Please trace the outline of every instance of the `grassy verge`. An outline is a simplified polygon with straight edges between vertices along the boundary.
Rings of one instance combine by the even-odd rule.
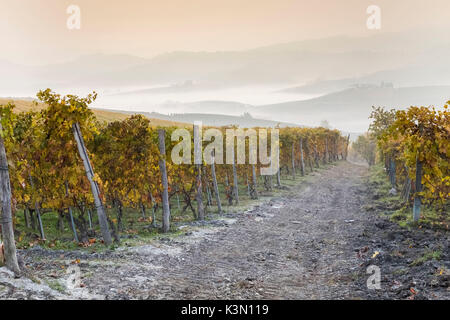
[[[409,228],[416,227],[420,228],[425,227],[425,228],[449,230],[450,220],[448,213],[443,212],[426,205],[422,205],[422,211],[421,218],[417,224],[413,222],[411,201],[406,202],[402,200],[399,194],[395,195],[390,195],[388,191],[392,188],[383,167],[380,165],[376,165],[370,168],[370,173],[368,179],[369,188],[372,194],[372,203],[367,206],[366,209],[379,211],[382,214],[389,217],[391,221],[398,223],[401,227]]]

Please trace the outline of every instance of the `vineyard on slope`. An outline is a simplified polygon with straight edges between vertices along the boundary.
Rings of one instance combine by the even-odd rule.
[[[125,119],[108,123],[99,121],[89,106],[96,98],[95,92],[82,99],[73,95],[61,96],[47,89],[38,93],[38,98],[46,107],[38,112],[34,111],[15,113],[13,104],[0,106],[0,116],[2,128],[0,146],[6,150],[7,162],[2,167],[2,173],[8,173],[11,187],[2,189],[2,198],[9,194],[11,198],[11,221],[14,226],[16,241],[22,249],[38,243],[51,247],[65,244],[89,246],[96,242],[112,243],[140,232],[167,232],[171,230],[171,222],[186,219],[189,210],[194,220],[202,220],[211,212],[223,212],[223,205],[238,205],[243,197],[257,200],[260,194],[281,186],[281,174],[294,180],[297,176],[304,175],[323,165],[346,158],[349,139],[341,135],[339,131],[322,128],[303,128],[295,127],[278,129],[280,141],[279,163],[280,168],[274,176],[260,176],[261,164],[240,163],[236,161],[237,146],[232,150],[223,150],[223,158],[232,158],[232,164],[212,164],[204,159],[201,164],[179,163],[171,159],[173,149],[178,147],[180,141],[172,138],[177,127],[154,127],[148,119],[140,115],[134,115]],[[203,152],[207,147],[207,142],[196,146],[193,138],[188,147],[195,152]],[[4,216],[2,222],[4,236],[10,227]],[[198,126],[189,129],[191,137],[200,134]],[[214,128],[224,136],[229,127]],[[249,137],[244,147],[249,155]],[[269,138],[266,154],[272,151]],[[158,208],[162,208],[162,216],[158,217]],[[191,160],[190,153],[184,156]]]

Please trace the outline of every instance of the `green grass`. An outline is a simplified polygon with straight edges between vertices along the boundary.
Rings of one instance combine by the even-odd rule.
[[[425,227],[435,229],[449,230],[450,220],[449,215],[441,212],[427,205],[423,204],[422,207],[421,219],[416,224],[413,220],[411,204],[403,201],[400,196],[401,191],[399,186],[397,186],[398,195],[389,195],[389,191],[391,187],[388,177],[382,166],[380,164],[371,167],[368,180],[368,184],[372,194],[372,202],[365,209],[381,211],[382,214],[389,217],[391,221],[393,221],[406,228],[416,227],[420,228]]]
[[[413,261],[410,265],[411,266],[417,266],[422,264],[426,262],[427,261],[434,260],[439,261],[441,258],[442,252],[439,250],[435,250],[437,251],[428,251],[424,253],[424,255]]]
[[[391,220],[397,222],[400,226],[405,227],[416,227],[420,228],[424,227],[433,229],[437,229],[448,230],[450,224],[449,217],[444,215],[440,212],[435,209],[428,207],[424,206],[422,207],[421,218],[418,222],[413,222],[412,212],[412,208],[408,206],[404,206],[399,209],[394,211],[390,216]]]
[[[369,181],[368,183],[372,193],[375,207],[390,209],[399,207],[401,202],[400,195],[390,195],[389,192],[392,187],[382,166],[378,165],[370,167],[369,176]]]
[[[64,285],[58,280],[47,280],[46,282],[49,287],[54,290],[64,294],[66,291],[66,289]]]

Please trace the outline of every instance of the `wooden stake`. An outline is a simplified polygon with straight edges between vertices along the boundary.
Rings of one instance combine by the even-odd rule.
[[[163,221],[162,226],[163,232],[168,232],[170,229],[170,212],[168,192],[168,181],[165,156],[166,158],[165,139],[165,130],[159,128],[158,132],[159,144],[160,157],[159,164],[162,180],[163,192],[162,191],[163,217]]]
[[[87,177],[90,183],[96,209],[103,238],[106,245],[112,244],[112,240],[108,225],[106,214],[104,209],[103,204],[100,198],[100,194],[99,189],[97,183],[94,179],[94,172],[90,162],[89,158],[84,142],[79,124],[75,123],[72,128],[77,145],[80,156],[83,162]]]
[[[218,209],[219,214],[222,213],[222,208],[220,196],[219,191],[216,174],[215,165],[215,154],[213,149],[211,156],[212,156],[211,162],[212,160],[211,166],[211,170],[213,182],[214,192]]]
[[[19,275],[20,271],[17,258],[12,219],[11,194],[10,180],[6,152],[2,135],[2,128],[0,123],[0,190],[1,212],[1,219],[4,253],[6,267],[17,274]]]
[[[305,174],[305,164],[304,160],[303,143],[303,138],[301,138],[300,141],[300,148],[301,164],[301,173],[303,177]]]
[[[68,210],[71,223],[71,227],[74,235],[74,239],[76,243],[79,243],[79,241],[75,225],[73,215],[71,206],[68,206]],[[65,181],[65,185],[66,197],[69,197],[69,194],[68,183],[69,182]]]
[[[197,216],[199,220],[204,220],[204,215],[205,215],[204,211],[202,191],[201,170],[201,164],[196,163],[197,172],[196,185],[197,189],[196,196],[198,212],[198,216]],[[201,159],[202,145],[200,133],[200,128],[198,125],[194,125],[193,129],[194,133],[194,147],[195,159]]]
[[[420,162],[418,157],[417,156],[416,163],[416,171],[415,184],[415,188],[416,194],[414,198],[413,217],[413,221],[417,221],[420,219],[421,209],[421,196],[416,193],[418,193],[422,191],[422,181],[421,183],[422,178],[422,174],[423,164]]]

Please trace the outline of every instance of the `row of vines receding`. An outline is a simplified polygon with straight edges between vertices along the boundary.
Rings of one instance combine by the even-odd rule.
[[[38,98],[48,107],[40,112],[27,112],[15,113],[13,104],[0,106],[0,115],[11,183],[13,221],[16,227],[20,224],[22,231],[16,233],[19,244],[26,234],[36,237],[36,241],[45,242],[50,228],[52,241],[64,240],[88,246],[99,239],[107,244],[143,231],[159,230],[160,225],[165,233],[171,229],[171,223],[181,220],[190,212],[191,219],[202,220],[210,212],[221,212],[223,205],[237,206],[243,193],[248,199],[256,199],[264,192],[281,185],[280,175],[294,179],[304,175],[321,166],[347,157],[348,137],[343,137],[339,131],[322,128],[279,128],[280,144],[279,162],[280,170],[272,176],[262,176],[259,170],[267,165],[246,163],[220,164],[208,164],[178,163],[171,158],[173,149],[179,147],[180,139],[172,139],[176,127],[154,127],[149,119],[141,115],[134,115],[124,120],[107,123],[98,121],[89,106],[96,98],[95,92],[83,99],[73,95],[61,96],[49,90],[38,92]],[[206,141],[195,147],[193,138],[189,143],[189,150],[206,149]],[[225,136],[226,127],[215,128]],[[193,137],[194,127],[185,126],[188,130]],[[54,226],[45,225],[46,221],[55,222]],[[270,154],[270,139],[266,151]],[[248,151],[249,138],[244,148]],[[160,208],[163,216],[157,216]],[[227,157],[225,149],[223,157]]]

